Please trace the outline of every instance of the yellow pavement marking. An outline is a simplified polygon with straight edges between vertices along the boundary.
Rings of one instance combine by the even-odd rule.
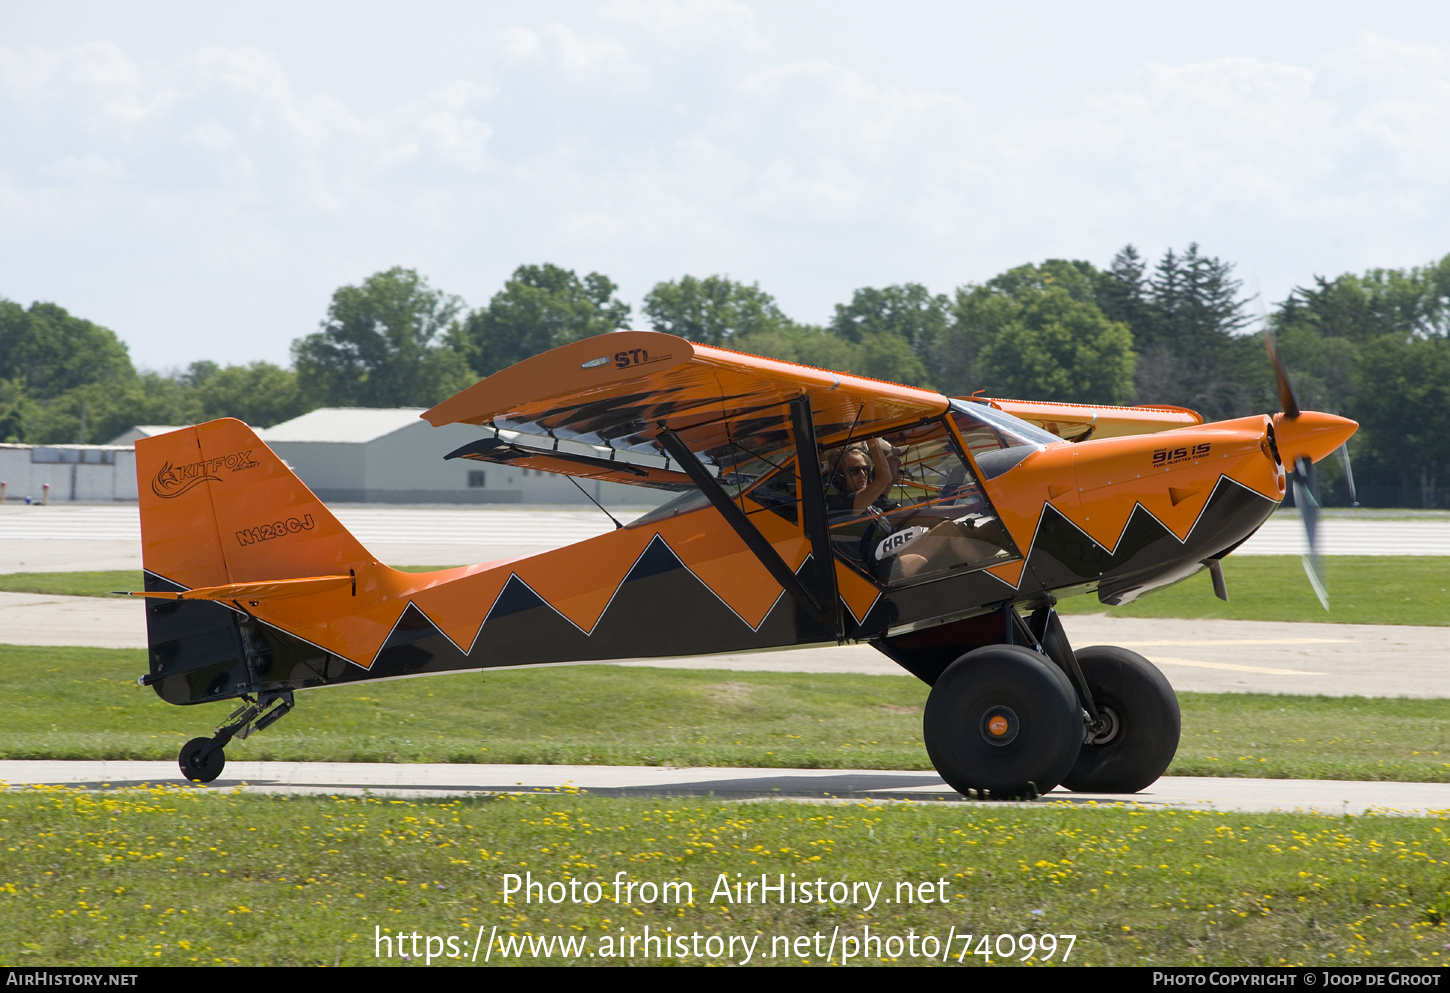
[[[1173,658],[1155,657],[1150,660],[1157,663],[1226,670],[1270,674],[1313,675],[1328,675],[1323,672],[1295,670],[1225,663],[1210,662]]]

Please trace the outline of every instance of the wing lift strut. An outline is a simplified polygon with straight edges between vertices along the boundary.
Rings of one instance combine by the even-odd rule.
[[[817,447],[809,395],[802,395],[789,403],[797,453],[797,473],[801,495],[805,533],[811,544],[811,566],[804,579],[790,568],[741,508],[672,429],[663,426],[659,436],[662,447],[680,466],[777,582],[807,614],[831,630],[840,642],[845,638],[833,557],[830,547],[823,483],[818,473],[808,470]]]

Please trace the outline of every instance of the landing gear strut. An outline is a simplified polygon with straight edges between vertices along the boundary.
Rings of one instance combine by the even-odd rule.
[[[219,777],[225,765],[224,747],[234,737],[245,739],[251,734],[265,729],[292,709],[294,705],[293,694],[288,692],[261,695],[257,700],[244,696],[244,703],[229,716],[227,723],[217,729],[213,737],[191,739],[181,750],[178,761],[181,773],[189,780],[208,784]]]

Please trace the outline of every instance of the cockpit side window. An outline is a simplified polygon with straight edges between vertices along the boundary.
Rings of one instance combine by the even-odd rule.
[[[836,553],[878,583],[890,587],[919,582],[1015,560],[1021,556],[994,512],[945,422],[938,420],[821,453],[832,544]],[[891,478],[885,492],[862,510],[853,498],[876,479],[878,454]],[[1000,440],[993,434],[992,450],[1001,449]]]

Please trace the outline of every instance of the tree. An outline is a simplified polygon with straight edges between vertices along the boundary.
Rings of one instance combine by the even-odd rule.
[[[1132,394],[1135,357],[1132,335],[1126,325],[1108,320],[1094,303],[1075,299],[1065,287],[1051,287],[1021,291],[1019,309],[980,353],[985,388],[993,395],[1023,399],[1105,404],[1125,404]]]
[[[477,376],[488,376],[519,361],[570,342],[627,328],[631,309],[616,297],[617,287],[609,278],[594,272],[581,279],[572,271],[548,263],[520,266],[487,307],[470,313],[458,334],[459,346]]]
[[[1101,276],[1089,262],[1068,260],[1048,260],[1042,264],[1015,267],[981,285],[959,287],[951,307],[952,320],[937,349],[937,382],[947,392],[958,395],[985,389],[990,394],[1018,398],[1094,403],[1123,403],[1131,397],[1135,353],[1132,333],[1125,324],[1107,318],[1094,300]]]
[[[454,348],[455,323],[464,303],[458,298],[430,288],[426,280],[415,271],[397,267],[368,277],[361,286],[345,286],[336,291],[320,331],[294,341],[292,348],[300,390],[311,400],[325,405],[390,407],[432,405],[472,383],[465,358]]]
[[[932,296],[921,284],[905,284],[878,289],[869,287],[856,290],[849,305],[837,305],[830,329],[838,337],[863,346],[862,366],[852,370],[879,379],[930,388],[933,378],[927,369],[935,348],[946,331],[950,303],[945,295]]]
[[[121,383],[98,382],[81,385],[47,402],[27,424],[26,441],[34,444],[103,443],[138,424],[187,424],[197,422],[199,412],[194,395],[185,385],[166,375],[148,372]]]
[[[78,386],[98,382],[120,383],[134,378],[135,373],[124,345],[111,330],[71,315],[56,304],[35,302],[27,311],[12,301],[0,299],[0,380],[17,380],[23,383],[26,393],[36,401],[46,401]]]
[[[701,279],[688,275],[675,282],[660,282],[645,297],[643,309],[654,330],[710,345],[735,347],[735,339],[746,336],[789,331],[795,325],[780,309],[771,295],[761,290],[757,284],[746,285],[722,276],[712,276]]]
[[[1148,283],[1145,275],[1146,265],[1134,246],[1129,244],[1115,255],[1109,270],[1099,273],[1094,298],[1107,318],[1126,324],[1135,331],[1135,341],[1142,342],[1151,334],[1154,317],[1150,300]]]
[[[182,381],[189,384],[200,407],[202,420],[234,416],[254,427],[269,427],[302,414],[318,405],[304,397],[299,387],[297,372],[265,362],[255,362],[250,365],[219,368],[213,362],[195,363]]]
[[[949,313],[949,301],[945,295],[933,295],[921,284],[908,283],[879,289],[867,287],[856,290],[849,305],[837,305],[830,330],[846,340],[858,342],[871,333],[890,333],[902,337],[917,355],[928,355],[945,330]]]
[[[19,378],[10,380],[0,379],[0,443],[21,443],[26,439],[30,427],[39,415],[41,409],[37,403],[26,394],[23,383]]]
[[[1344,274],[1333,279],[1316,277],[1312,286],[1296,288],[1273,315],[1281,348],[1302,407],[1340,413],[1361,422],[1361,429],[1349,443],[1355,459],[1360,501],[1370,505],[1433,506],[1444,502],[1443,476],[1450,460],[1447,386],[1450,381],[1450,255],[1436,263],[1407,270],[1372,270],[1362,275]],[[1321,474],[1321,485],[1332,491],[1339,488],[1338,474]],[[1331,493],[1330,499],[1344,500],[1348,494]]]
[[[743,352],[833,371],[856,371],[864,363],[862,347],[840,338],[817,326],[792,324],[787,326],[754,331],[732,339],[731,347]]]
[[[1181,255],[1168,249],[1150,277],[1144,278],[1144,265],[1131,245],[1119,253],[1111,270],[1100,279],[1096,294],[1108,316],[1128,323],[1141,358],[1136,367],[1135,402],[1184,405],[1199,411],[1209,420],[1239,416],[1260,409],[1265,399],[1261,387],[1267,368],[1260,343],[1239,333],[1250,323],[1231,264],[1202,254],[1195,242]]]
[[[1080,260],[1049,259],[1038,265],[1029,264],[1013,268],[987,281],[987,287],[995,292],[1014,298],[1022,298],[1031,293],[1055,289],[1064,291],[1071,299],[1079,302],[1096,304],[1095,294],[1100,280],[1100,273],[1091,263]]]
[[[1357,446],[1357,467],[1365,479],[1372,480],[1367,494],[1373,502],[1432,507],[1445,503],[1444,475],[1450,466],[1450,338],[1382,335],[1362,347],[1360,372],[1362,388],[1352,415],[1361,422],[1362,443]],[[1391,492],[1374,492],[1383,487]]]

